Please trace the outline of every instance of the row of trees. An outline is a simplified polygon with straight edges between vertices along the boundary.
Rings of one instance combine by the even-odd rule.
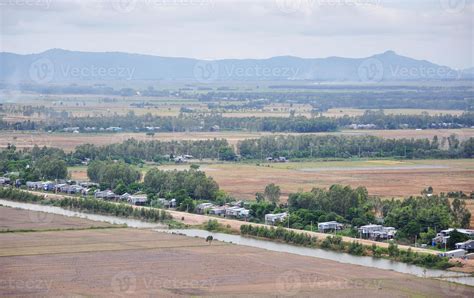
[[[219,187],[212,177],[207,177],[205,173],[196,169],[192,169],[183,171],[179,171],[175,170],[171,171],[163,171],[156,168],[152,168],[146,173],[143,184],[146,191],[153,193],[160,197],[176,198],[177,204],[180,205],[184,202],[186,203],[182,206],[188,205],[187,208],[194,206],[194,202],[191,200],[209,200],[214,201],[220,196]]]
[[[400,157],[412,159],[413,158],[470,158],[474,157],[474,137],[461,142],[455,134],[443,140],[439,140],[436,136],[430,141],[429,139],[388,139],[372,136],[340,136],[332,135],[326,136],[304,135],[291,135],[281,136],[267,136],[256,139],[250,139],[239,141],[237,147],[238,151],[243,158],[254,159],[263,159],[269,156],[275,157],[282,156],[289,158],[339,158],[362,157]]]
[[[199,140],[193,141],[189,140],[173,141],[139,141],[132,138],[121,143],[112,144],[103,146],[97,146],[90,144],[86,144],[77,146],[72,156],[76,159],[80,160],[89,159],[98,159],[102,160],[111,159],[115,159],[124,160],[129,163],[133,163],[141,160],[158,162],[163,161],[167,161],[174,156],[181,155],[191,155],[198,159],[207,158],[227,160],[231,160],[235,159],[235,154],[226,139]]]
[[[443,193],[439,195],[435,195],[415,197],[411,197],[404,200],[376,200],[375,206],[377,211],[381,213],[385,220],[385,224],[394,227],[398,229],[398,238],[405,239],[412,241],[417,237],[423,242],[429,244],[432,238],[436,236],[436,232],[440,230],[454,227],[463,228],[469,228],[471,215],[464,200],[456,198],[450,201]]]
[[[294,193],[289,195],[288,204],[291,216],[290,221],[295,228],[302,228],[306,227],[312,222],[316,223],[325,221],[336,220],[350,223],[355,226],[359,226],[374,221],[373,204],[369,198],[367,189],[363,187],[359,187],[354,189],[349,186],[333,185],[327,190],[319,188],[314,188],[309,192],[302,192]]]
[[[19,150],[14,146],[10,145],[6,148],[0,151],[0,172],[18,172],[19,174],[18,178],[31,181],[43,179],[62,179],[67,177],[68,173],[67,169],[68,163],[68,157],[61,149],[44,147],[40,148],[36,146],[30,150]]]
[[[419,115],[399,115],[385,114],[382,110],[377,111],[367,111],[362,116],[326,117],[313,113],[313,117],[295,116],[293,110],[288,117],[225,117],[219,113],[182,113],[178,116],[158,116],[150,114],[136,115],[131,111],[126,115],[115,115],[111,117],[82,117],[68,118],[60,117],[41,122],[28,121],[15,123],[0,122],[0,129],[34,130],[41,129],[49,131],[60,131],[68,127],[77,127],[80,132],[98,132],[100,128],[119,127],[127,131],[149,131],[149,127],[154,127],[153,131],[168,132],[235,130],[282,132],[296,132],[300,133],[311,132],[327,132],[346,127],[352,124],[374,124],[376,129],[385,129],[416,128],[420,129],[433,128],[454,128],[474,126],[474,113],[470,112],[459,115],[448,114],[444,115],[428,115],[427,113]]]
[[[96,160],[91,162],[88,167],[87,172],[88,177],[92,181],[100,184],[102,188],[109,188],[113,189],[118,186],[123,185],[128,186],[139,181],[141,177],[141,173],[133,167],[125,163],[121,162],[114,162],[100,161]]]
[[[389,86],[381,84],[380,86],[363,86],[337,85],[331,86],[327,84],[318,85],[314,84],[304,85],[281,85],[269,86],[270,91],[226,91],[189,94],[185,98],[194,97],[203,102],[218,102],[226,97],[226,101],[245,102],[262,102],[266,104],[273,103],[290,103],[309,104],[322,111],[332,108],[343,108],[348,107],[362,109],[398,109],[402,108],[419,109],[449,109],[472,110],[472,89],[467,86],[399,86]]]

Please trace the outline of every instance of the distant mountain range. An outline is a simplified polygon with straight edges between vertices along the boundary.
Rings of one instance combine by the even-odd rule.
[[[28,83],[40,84],[94,82],[112,80],[169,80],[192,81],[203,83],[211,83],[221,81],[248,80],[255,81],[285,81],[296,80],[350,82],[364,82],[438,80],[474,79],[474,69],[458,70],[435,64],[425,60],[418,60],[399,55],[392,51],[388,51],[365,58],[343,58],[339,57],[317,58],[303,58],[288,56],[283,56],[266,59],[227,59],[210,61],[187,58],[176,58],[114,52],[82,52],[57,49],[52,49],[41,53],[25,55],[4,52],[0,52],[0,80],[9,84]]]

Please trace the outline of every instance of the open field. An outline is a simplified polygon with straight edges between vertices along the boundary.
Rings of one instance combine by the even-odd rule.
[[[79,218],[68,217],[47,213],[24,210],[0,206],[0,231],[10,230],[8,231],[21,230],[38,230],[61,229],[82,229],[94,227],[110,227],[113,225],[103,222],[95,222]]]
[[[56,95],[52,94],[46,95],[19,93],[14,92],[3,95],[6,99],[4,103],[8,105],[46,107],[58,112],[67,111],[70,116],[79,117],[124,115],[131,111],[138,115],[149,114],[160,116],[175,116],[179,115],[181,107],[189,108],[196,112],[211,112],[206,102],[201,102],[196,99],[176,97],[146,97],[142,96],[124,97],[116,95],[72,94],[66,94]],[[221,113],[225,117],[288,117],[292,110],[297,115],[311,117],[312,106],[308,104],[270,103],[259,109],[244,108],[239,110],[225,109],[226,104],[239,106],[247,101],[228,101],[224,99],[219,101],[221,108],[212,111]],[[465,111],[459,110],[400,109],[384,109],[385,114],[393,114],[416,115],[427,113],[431,115],[445,114],[460,115]],[[332,108],[322,114],[328,117],[359,116],[365,113],[366,109],[350,108]],[[4,117],[4,121],[13,122],[27,120],[48,120],[45,115],[37,115],[25,116],[21,113],[7,113]],[[138,106],[131,104],[148,103],[148,106]]]
[[[202,239],[167,234],[146,230],[118,229],[66,231],[0,234],[0,275],[2,279],[0,286],[0,296],[150,296],[205,296],[209,295],[272,296],[311,296],[316,294],[326,296],[377,297],[423,296],[438,297],[447,296],[468,297],[474,294],[473,288],[431,279],[419,278],[395,272],[339,263],[332,261],[216,242],[209,245]]]
[[[262,164],[258,166],[254,164],[219,164],[201,165],[201,169],[214,178],[221,188],[239,198],[251,199],[255,197],[255,193],[263,190],[268,183],[275,183],[281,187],[284,201],[289,193],[304,190],[308,191],[314,187],[328,187],[334,184],[350,185],[354,187],[361,186],[366,186],[370,194],[385,197],[404,197],[420,194],[421,190],[429,186],[433,187],[436,192],[461,191],[468,193],[474,190],[474,160],[419,160],[401,161],[385,160],[363,161],[330,161],[271,164]],[[179,168],[186,168],[190,165],[171,165],[159,167],[164,169]]]
[[[19,148],[30,148],[35,145],[53,147],[58,147],[68,151],[73,150],[76,146],[87,143],[98,145],[105,145],[115,143],[119,143],[131,138],[139,140],[158,140],[162,141],[179,140],[201,140],[217,138],[219,139],[223,138],[227,139],[229,143],[235,145],[238,141],[251,138],[257,138],[269,135],[286,135],[295,133],[248,132],[250,131],[230,132],[231,131],[212,132],[181,132],[157,133],[153,136],[148,136],[144,133],[84,133],[80,134],[66,133],[52,133],[33,131],[0,131],[0,147],[5,147],[9,144],[13,144]],[[325,133],[313,133],[310,135],[346,135],[350,136],[371,135],[387,138],[392,138],[396,139],[405,138],[415,138],[413,139],[427,138],[431,139],[436,135],[440,138],[449,136],[454,133],[459,139],[464,140],[474,136],[474,129],[455,129],[437,130],[433,129],[431,130],[344,130],[339,132]]]

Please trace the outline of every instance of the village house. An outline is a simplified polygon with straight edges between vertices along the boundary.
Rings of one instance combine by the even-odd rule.
[[[469,252],[473,252],[474,250],[474,240],[468,240],[468,241],[456,243],[456,245],[455,243],[456,249],[463,249]]]
[[[336,221],[331,221],[327,222],[322,222],[318,223],[318,231],[325,233],[328,231],[335,231],[340,230],[343,228],[343,224],[339,223]]]
[[[145,205],[148,200],[147,195],[143,193],[135,193],[137,194],[131,195],[127,198],[127,202],[133,205]]]
[[[442,230],[438,233],[437,232],[437,236],[432,239],[432,244],[435,245],[439,243],[443,244],[447,243],[448,239],[450,238],[449,234],[453,231],[456,230],[453,228],[448,228],[450,229]],[[459,232],[469,237],[470,238],[474,238],[474,230],[466,229],[456,229]]]
[[[27,181],[26,184],[27,188],[32,189],[42,189],[43,185],[43,182],[39,181],[34,182],[32,181]]]
[[[210,203],[201,203],[196,206],[196,212],[199,213],[203,214],[208,210],[214,207],[214,204]]]
[[[10,184],[11,181],[10,178],[4,177],[0,177],[0,185],[3,185]]]
[[[274,226],[276,223],[284,221],[288,214],[287,212],[282,212],[284,213],[272,214],[266,214],[265,217],[265,224]]]
[[[176,201],[175,199],[171,200],[168,200],[164,198],[158,198],[157,200],[159,204],[166,208],[172,208],[176,207]]]
[[[438,254],[438,255],[442,257],[455,258],[461,258],[465,256],[466,254],[466,250],[462,249],[457,249],[453,250],[445,252]]]
[[[226,214],[226,207],[224,206],[220,206],[218,207],[214,207],[210,209],[208,213],[214,215],[222,216]]]
[[[230,207],[225,209],[225,215],[226,217],[245,218],[249,216],[249,212],[251,212],[247,209],[236,206],[232,207]]]
[[[373,240],[382,239],[393,239],[396,233],[396,229],[392,227],[385,227],[381,225],[371,224],[367,225],[365,225],[360,227],[358,230],[362,238],[375,239]]]
[[[119,197],[118,196],[110,190],[106,190],[102,191],[97,190],[94,194],[94,197],[97,199],[101,199],[114,200]]]

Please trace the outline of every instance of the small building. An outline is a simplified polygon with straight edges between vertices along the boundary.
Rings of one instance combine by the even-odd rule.
[[[169,208],[175,208],[177,207],[177,203],[176,199],[171,199],[169,202]]]
[[[288,215],[287,211],[282,213],[274,214],[266,214],[265,217],[265,224],[269,225],[273,225],[272,226],[279,222],[283,222]]]
[[[143,193],[137,193],[133,195],[128,196],[127,202],[133,205],[145,205],[148,200],[147,195]]]
[[[468,241],[457,243],[455,245],[457,250],[458,249],[463,249],[469,252],[470,252],[474,251],[474,240],[468,240]]]
[[[439,243],[443,244],[447,243],[447,242],[450,237],[450,233],[455,230],[469,237],[470,238],[474,238],[474,230],[470,229],[460,229],[448,228],[450,229],[441,230],[438,234],[437,232],[437,236],[432,239],[432,244],[435,245]]]
[[[442,253],[441,253],[438,255],[442,257],[455,258],[461,258],[465,256],[466,254],[466,250],[462,249],[457,249],[449,251]]]
[[[183,156],[180,155],[180,156],[175,157],[174,159],[175,163],[187,163],[187,159]]]
[[[198,213],[202,213],[202,214],[206,212],[206,210],[208,210],[214,207],[214,204],[210,203],[201,203],[196,206],[196,212]]]
[[[210,209],[208,213],[211,214],[215,215],[222,216],[226,214],[226,207],[222,206],[218,206],[220,207],[214,207]]]
[[[232,207],[230,207],[225,209],[225,216],[233,217],[238,218],[244,218],[249,216],[250,211],[247,209],[236,206]]]
[[[373,240],[382,239],[393,239],[396,233],[396,229],[393,227],[385,227],[381,225],[371,224],[363,226],[362,226],[358,229],[360,234],[362,238],[375,239]]]
[[[32,189],[42,189],[43,183],[40,181],[32,182],[34,181],[27,181],[26,184],[27,188]]]
[[[11,183],[11,182],[10,178],[6,177],[0,177],[0,185],[6,185]]]
[[[98,199],[105,199],[110,200],[114,200],[119,197],[118,196],[110,190],[106,190],[102,191],[97,190],[94,194],[94,197]]]
[[[45,191],[51,191],[55,189],[55,183],[48,181],[49,182],[44,182],[42,185],[42,189]]]
[[[325,233],[328,231],[335,231],[340,230],[343,228],[343,224],[339,223],[336,221],[331,221],[327,222],[322,222],[318,223],[318,231]]]
[[[119,199],[122,201],[128,201],[128,199],[129,199],[131,195],[129,193],[125,193],[121,195],[120,195]]]

